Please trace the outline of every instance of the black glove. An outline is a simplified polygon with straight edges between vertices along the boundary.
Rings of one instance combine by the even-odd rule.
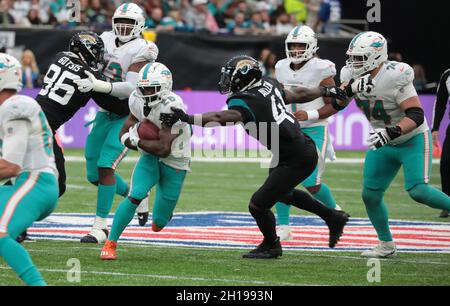
[[[193,117],[186,114],[183,110],[172,107],[171,106],[171,111],[172,109],[173,113],[161,113],[159,118],[161,122],[170,127],[172,127],[175,123],[179,121],[186,122],[192,124],[193,122]]]
[[[353,84],[355,80],[353,78],[349,80],[348,84],[345,88],[346,95],[349,97],[353,97],[355,93],[353,92],[352,88],[352,84]]]
[[[346,92],[342,89],[336,86],[327,87],[325,86],[320,86],[321,96],[326,97],[330,97],[345,101],[348,98]]]

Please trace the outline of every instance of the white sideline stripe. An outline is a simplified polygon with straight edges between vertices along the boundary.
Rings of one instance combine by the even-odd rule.
[[[92,271],[79,271],[83,274],[103,275],[112,276],[120,276],[131,277],[140,278],[138,277],[146,278],[165,279],[178,280],[201,281],[209,282],[214,281],[228,283],[240,283],[260,285],[277,285],[300,286],[320,286],[322,285],[307,284],[303,284],[287,283],[283,282],[279,283],[278,282],[274,283],[262,281],[248,280],[233,280],[229,279],[209,278],[196,277],[180,276],[167,275],[145,274],[133,274],[118,272]],[[39,271],[53,273],[66,273],[70,270],[57,269],[39,269]],[[1,270],[11,270],[11,268],[7,267],[0,267]]]
[[[228,162],[251,163],[266,163],[270,161],[270,159],[266,158],[220,158],[198,157],[194,157],[191,161],[204,162]],[[339,158],[332,162],[327,160],[326,163],[345,164],[364,164],[364,158]],[[85,162],[85,158],[80,156],[65,156],[65,160],[68,162]],[[134,163],[138,161],[138,157],[125,157],[121,162],[128,163]],[[439,159],[433,159],[433,164],[439,164]]]

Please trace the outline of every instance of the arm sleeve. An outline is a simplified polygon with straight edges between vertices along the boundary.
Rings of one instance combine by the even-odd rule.
[[[121,116],[125,116],[129,114],[130,112],[128,104],[128,98],[122,99],[106,94],[102,93],[92,92],[91,96],[97,105],[106,110]]]
[[[228,103],[228,109],[232,109],[236,110],[240,112],[244,120],[243,124],[245,124],[251,121],[255,121],[255,117],[252,111],[246,102],[241,99],[231,99]]]
[[[3,158],[9,162],[17,165],[23,168],[23,163],[25,155],[27,150],[29,130],[30,128],[30,122],[27,120],[12,120],[6,122],[3,126],[5,136],[3,140]]]
[[[138,72],[130,71],[126,73],[126,81],[124,82],[116,82],[112,83],[112,89],[110,95],[117,97],[121,99],[128,98],[134,89],[135,89],[139,76]]]
[[[450,68],[442,74],[438,87],[437,92],[436,99],[433,112],[433,122],[432,131],[438,131],[441,122],[445,113],[446,109],[447,101],[449,97],[448,86],[450,80],[449,75],[450,77]]]

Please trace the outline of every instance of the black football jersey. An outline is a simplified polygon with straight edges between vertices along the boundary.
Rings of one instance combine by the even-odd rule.
[[[91,68],[86,64],[77,56],[70,52],[59,52],[49,67],[44,79],[42,88],[36,98],[44,112],[51,127],[55,131],[62,125],[72,118],[78,110],[85,106],[92,97],[100,107],[122,116],[128,115],[129,111],[127,99],[123,100],[107,95],[93,92],[83,93],[78,90],[77,85],[72,81],[82,78],[88,78],[84,71],[89,71],[99,79],[103,76],[96,70]]]
[[[285,155],[296,154],[293,149],[293,144],[300,144],[305,143],[305,135],[301,132],[299,124],[292,114],[286,111],[283,95],[283,90],[280,84],[275,80],[267,78],[263,78],[261,84],[246,91],[232,94],[227,100],[228,108],[240,111],[244,118],[245,129],[248,134],[256,139],[274,153],[272,146],[275,145],[274,141],[279,141],[279,155]]]

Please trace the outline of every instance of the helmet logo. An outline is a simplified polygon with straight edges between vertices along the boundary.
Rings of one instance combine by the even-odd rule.
[[[370,46],[376,49],[377,50],[381,50],[383,48],[384,44],[384,42],[382,38],[379,37],[377,38],[372,42]]]
[[[240,61],[236,64],[236,69],[240,71],[243,74],[247,74],[251,67],[253,63],[251,60],[245,59]]]

